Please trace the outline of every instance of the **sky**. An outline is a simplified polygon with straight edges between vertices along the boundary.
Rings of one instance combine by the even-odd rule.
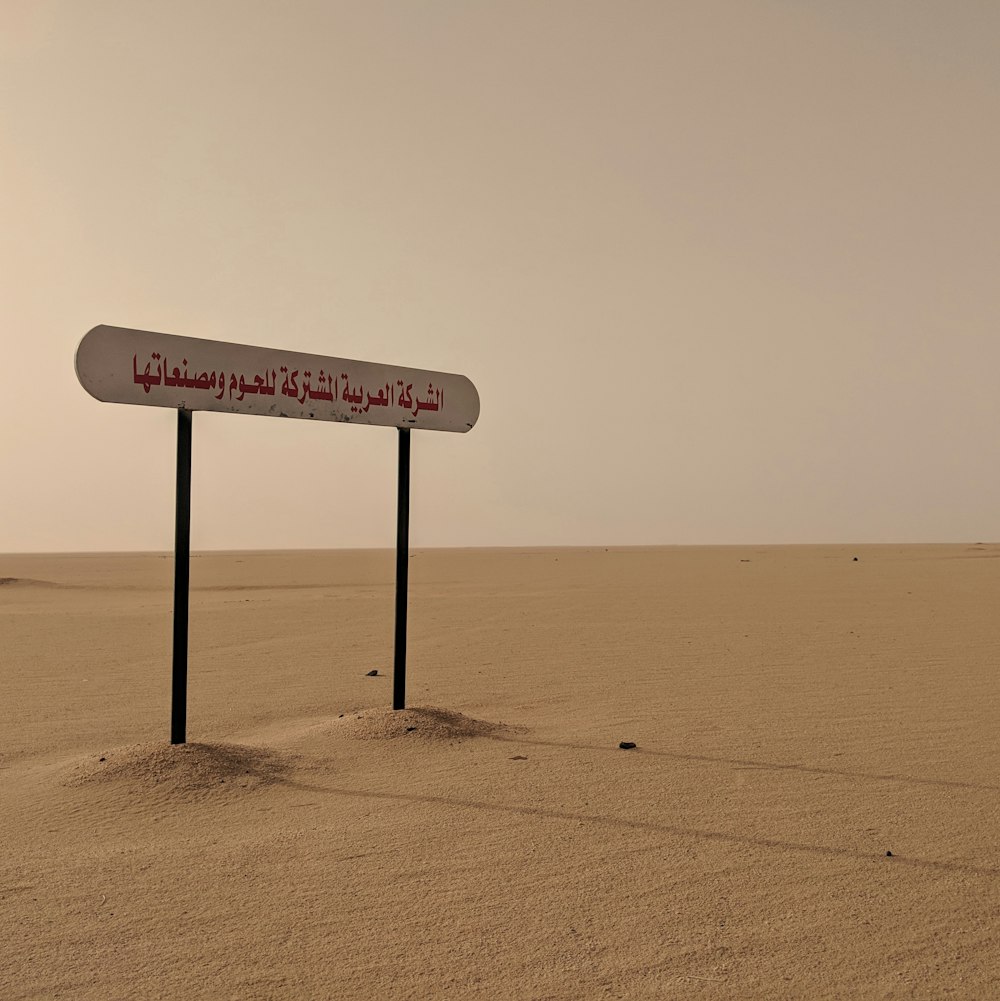
[[[1000,538],[1000,326],[1000,6],[990,0],[351,0],[1,0],[0,18],[0,552],[171,549],[176,417],[167,409],[97,403],[77,383],[72,358],[82,335],[98,323],[464,374],[478,386],[482,416],[469,434],[413,433],[412,546],[610,545],[982,541]],[[396,431],[252,416],[195,413],[192,546],[201,549],[389,547],[395,544]]]

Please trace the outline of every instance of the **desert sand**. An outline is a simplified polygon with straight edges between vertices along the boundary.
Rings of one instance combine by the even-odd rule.
[[[99,999],[429,998],[490,999],[994,998],[1000,996],[1000,546],[969,545],[413,551],[411,562],[408,706],[394,715],[391,706],[393,553],[371,551],[201,554],[192,559],[189,745],[169,746],[172,557],[161,555],[0,556],[0,803],[2,807],[0,997]]]

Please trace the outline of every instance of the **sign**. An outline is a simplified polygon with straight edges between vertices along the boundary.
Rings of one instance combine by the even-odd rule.
[[[86,391],[100,401],[172,408],[307,419],[424,430],[467,432],[476,424],[480,409],[479,395],[471,380],[459,375],[102,325],[90,329],[78,346],[75,362],[78,379]]]
[[[200,410],[387,426],[398,428],[397,522],[393,710],[405,709],[405,695],[410,469],[410,430],[469,431],[477,421],[480,408],[478,391],[464,376],[101,325],[90,330],[80,342],[74,363],[81,386],[99,401],[165,407],[177,409],[177,439],[171,728],[171,744],[186,743],[191,489],[192,411]]]

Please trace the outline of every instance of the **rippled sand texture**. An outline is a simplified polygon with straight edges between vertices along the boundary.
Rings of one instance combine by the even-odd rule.
[[[415,552],[411,560],[410,707],[391,713],[392,553],[386,552],[212,554],[193,559],[189,745],[169,747],[171,559],[161,556],[0,557],[0,831],[0,995],[4,998],[202,998],[557,999],[988,998],[1000,996],[1000,547],[968,546],[619,549]]]

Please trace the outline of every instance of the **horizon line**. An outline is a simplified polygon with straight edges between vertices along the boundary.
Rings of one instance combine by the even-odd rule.
[[[848,541],[788,542],[657,543],[606,543],[478,545],[444,545],[410,546],[408,552],[457,551],[598,550],[692,549],[701,548],[815,548],[846,547],[864,548],[910,546],[952,546],[956,545],[989,546],[1000,544],[989,540],[959,540],[854,542]],[[211,555],[282,553],[363,552],[395,552],[395,545],[379,546],[262,547],[258,548],[200,548],[191,550],[191,556]],[[43,556],[173,556],[173,549],[91,549],[69,550],[54,549],[48,550],[0,551],[0,557]]]

